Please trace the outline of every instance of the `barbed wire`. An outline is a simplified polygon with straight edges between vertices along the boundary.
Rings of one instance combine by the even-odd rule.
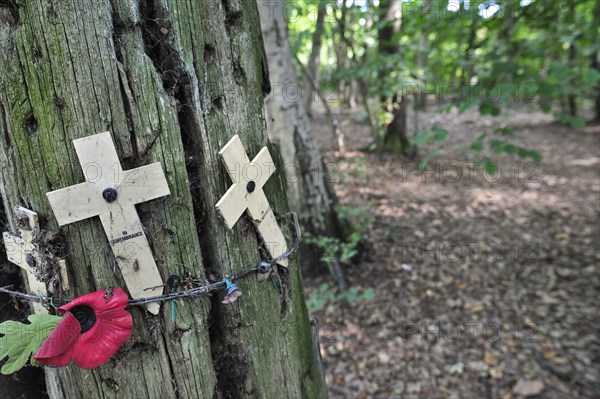
[[[254,274],[270,275],[275,271],[277,262],[290,257],[297,251],[299,244],[301,232],[296,212],[290,212],[282,217],[292,216],[295,228],[295,238],[294,243],[287,251],[271,260],[258,262],[254,267],[245,270],[230,277],[227,277],[217,282],[207,284],[177,292],[172,287],[169,293],[152,297],[136,299],[132,299],[128,301],[128,307],[135,306],[142,306],[151,303],[158,303],[185,298],[205,295],[228,287],[227,282],[234,282]],[[11,290],[14,285],[0,286],[0,293],[3,293],[30,301],[52,306],[67,304],[74,299],[50,297]],[[164,286],[169,287],[166,283]],[[158,287],[150,287],[149,289]]]

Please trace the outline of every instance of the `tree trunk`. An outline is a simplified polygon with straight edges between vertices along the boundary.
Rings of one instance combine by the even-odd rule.
[[[320,1],[317,4],[317,16],[316,25],[312,40],[312,46],[307,68],[311,78],[319,88],[319,66],[322,37],[324,29],[324,21],[326,13],[326,9],[327,3]],[[305,105],[306,112],[310,117],[312,103],[315,99],[315,94],[313,91],[312,85],[308,84],[306,88]]]
[[[600,53],[599,49],[600,45],[600,41],[597,34],[598,28],[600,25],[600,2],[597,2],[594,9],[594,17],[593,15],[594,24],[592,24],[592,35],[595,49],[591,55],[591,67],[600,73]],[[595,117],[596,121],[600,122],[600,79],[596,85],[595,108]]]
[[[278,148],[285,166],[288,200],[291,208],[300,213],[304,229],[316,236],[321,235],[340,238],[345,238],[345,227],[340,223],[334,208],[338,201],[330,181],[336,171],[332,168],[324,165],[319,146],[314,137],[310,122],[300,96],[293,97],[289,88],[299,88],[286,31],[286,27],[280,3],[258,0],[264,41],[269,69],[269,77],[273,87],[272,93],[266,98],[265,104],[267,119],[267,129],[270,139]],[[314,266],[320,263],[311,248],[304,246],[305,254],[301,258],[304,270],[309,271],[314,270]]]
[[[569,44],[568,53],[569,68],[575,68],[577,64],[577,49],[576,45],[577,41],[577,34]],[[577,116],[577,107],[576,94],[570,93],[567,98],[568,104],[568,111],[569,115],[574,117]],[[569,3],[569,17],[571,24],[576,24],[576,12],[575,8],[576,4],[575,1],[571,0]]]
[[[399,93],[390,99],[383,99],[385,109],[392,114],[392,120],[386,127],[383,143],[383,150],[398,153],[410,154],[411,148],[407,135],[407,100],[403,93]],[[401,22],[402,2],[391,0],[380,0],[380,21],[383,23],[378,31],[378,51],[382,54],[392,55],[399,53],[399,40],[393,37],[401,31]]]
[[[45,193],[85,181],[71,140],[107,130],[111,131],[124,169],[161,162],[172,195],[137,206],[164,282],[171,273],[203,279],[234,274],[260,260],[258,239],[245,216],[229,232],[213,207],[231,184],[217,153],[235,133],[240,135],[251,158],[267,143],[263,116],[263,97],[270,89],[255,0],[209,0],[186,2],[171,0],[104,0],[91,7],[84,2],[32,0],[1,3],[0,24],[0,184],[9,220],[16,205],[26,205],[40,214],[43,229],[58,230]],[[283,297],[268,283],[260,283],[252,278],[239,282],[243,297],[231,306],[221,305],[222,295],[177,301],[175,323],[170,321],[170,305],[164,306],[155,318],[139,308],[133,308],[134,334],[116,358],[92,372],[72,366],[46,370],[50,397],[87,398],[130,397],[168,398],[325,397],[326,392],[309,324],[297,261],[292,263],[283,277],[286,289]],[[62,227],[68,254],[70,288],[66,295],[70,297],[113,286],[125,287],[98,217]],[[278,171],[264,187],[275,214],[283,215],[288,211],[283,185],[283,165],[277,163]]]

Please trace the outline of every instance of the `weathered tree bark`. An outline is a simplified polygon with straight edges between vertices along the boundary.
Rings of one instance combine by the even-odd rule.
[[[291,208],[299,212],[304,229],[317,236],[322,235],[344,239],[346,234],[345,228],[338,218],[334,207],[338,202],[330,180],[337,170],[325,166],[301,97],[289,94],[299,88],[287,35],[285,22],[280,2],[258,0],[262,30],[269,68],[269,76],[273,89],[270,95],[266,98],[265,104],[267,119],[267,131],[272,142],[278,147],[285,165],[288,200]],[[311,271],[320,263],[313,247],[303,246],[305,256],[301,257],[304,270]],[[336,277],[345,287],[345,279],[341,271]]]
[[[599,52],[600,41],[597,34],[598,26],[600,26],[600,2],[597,2],[595,6],[593,16],[594,20],[594,24],[591,25],[597,27],[592,29],[592,37],[594,37],[595,50],[591,53],[591,67],[600,73],[600,50]],[[600,122],[600,80],[596,85],[595,108],[595,119]]]
[[[310,76],[317,85],[318,90],[319,74],[319,67],[321,46],[324,27],[324,22],[327,9],[326,10],[327,3],[320,1],[317,4],[317,16],[315,28],[312,39],[312,46],[307,68]],[[314,100],[314,93],[312,85],[308,84],[306,88],[305,105],[305,111],[310,117],[311,113],[311,107]]]
[[[42,228],[58,230],[45,193],[84,181],[71,140],[108,130],[113,134],[124,169],[161,161],[172,195],[137,206],[164,282],[172,273],[202,279],[233,274],[260,261],[259,242],[252,225],[244,216],[230,232],[217,216],[214,205],[232,183],[216,154],[232,136],[239,133],[251,158],[267,143],[262,99],[270,89],[255,0],[209,0],[186,2],[175,0],[106,0],[97,2],[30,0],[0,4],[0,185],[8,214],[18,205],[26,205],[41,214]],[[221,296],[176,302],[176,323],[170,321],[170,306],[165,306],[156,318],[134,307],[134,335],[114,360],[91,372],[73,366],[47,370],[49,396],[74,398],[143,397],[155,398],[326,397],[315,341],[309,327],[298,263],[293,261],[282,277],[286,290],[282,296],[268,283],[260,283],[253,278],[239,282],[243,297],[231,306],[223,306]],[[124,283],[97,217],[61,228],[69,256],[70,297]],[[275,214],[284,215],[288,210],[283,184],[283,165],[277,163],[278,171],[264,187]]]
[[[411,146],[407,136],[407,100],[401,91],[391,98],[383,99],[383,104],[385,109],[392,114],[392,121],[386,126],[382,149],[391,152],[409,154],[412,152]],[[381,0],[379,5],[380,9],[380,20],[381,28],[378,29],[378,51],[382,54],[390,55],[399,53],[399,41],[394,36],[401,31],[402,21],[401,17],[402,9],[402,2],[391,0]],[[387,73],[383,70],[382,74]]]

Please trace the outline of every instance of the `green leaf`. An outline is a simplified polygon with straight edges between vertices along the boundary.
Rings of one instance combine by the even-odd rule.
[[[485,170],[487,175],[495,176],[497,172],[498,168],[497,167],[494,163],[487,163],[485,166]]]
[[[0,324],[0,334],[5,334],[0,339],[0,360],[8,356],[8,359],[0,371],[3,374],[11,374],[21,369],[27,362],[30,358],[33,362],[33,356],[38,350],[54,328],[55,328],[63,317],[41,314],[35,314],[28,317],[30,324],[25,324],[13,321],[7,321]]]
[[[506,142],[501,140],[491,140],[490,142],[490,146],[495,152],[499,154],[503,152],[505,147]]]
[[[551,111],[551,107],[550,103],[546,102],[540,102],[539,106],[543,113],[548,113]]]
[[[542,155],[537,151],[533,150],[529,150],[529,156],[534,162],[539,164],[542,160]]]
[[[362,295],[363,299],[364,300],[369,300],[373,298],[374,296],[374,291],[371,289],[366,289]]]
[[[437,142],[441,142],[441,141],[445,140],[448,134],[448,131],[445,130],[440,128],[435,130],[435,135],[433,136],[433,140]]]
[[[498,128],[494,130],[494,134],[507,137],[514,137],[514,130],[510,128]]]
[[[579,129],[581,129],[585,127],[585,120],[582,118],[577,116],[573,116],[569,118],[569,124],[573,127]]]
[[[413,142],[418,145],[425,143],[425,140],[428,136],[429,132],[427,131],[419,131],[413,138]]]
[[[582,75],[582,80],[584,85],[589,86],[594,86],[600,79],[600,72],[596,71],[595,69],[589,68],[587,69],[586,69]]]
[[[512,144],[508,143],[504,146],[504,152],[508,153],[509,154],[513,154],[517,153],[518,150],[516,146]]]
[[[480,104],[479,111],[481,115],[487,115],[496,116],[500,115],[501,111],[501,109],[497,106],[493,104],[488,102],[483,102],[485,103]]]
[[[471,148],[472,150],[477,152],[482,151],[483,147],[482,145],[484,140],[486,136],[486,133],[481,133],[483,134],[479,135],[471,146]]]

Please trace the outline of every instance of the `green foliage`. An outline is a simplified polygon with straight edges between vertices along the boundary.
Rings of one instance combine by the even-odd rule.
[[[438,125],[434,124],[431,129],[418,132],[415,136],[412,137],[412,142],[415,146],[420,147],[433,143],[435,145],[422,158],[419,163],[419,169],[423,170],[426,169],[430,159],[440,154],[443,148],[443,143],[446,139],[448,135],[448,131],[442,128]]]
[[[1,370],[1,374],[11,374],[23,368],[29,359],[34,364],[33,357],[54,328],[58,325],[62,317],[43,314],[33,314],[28,317],[30,324],[25,324],[13,321],[6,321],[0,324],[0,334],[5,334],[0,339],[0,360],[8,356],[8,359]]]
[[[367,207],[353,207],[337,205],[335,209],[340,220],[347,220],[354,230],[343,240],[338,239],[340,238],[321,235],[317,236],[307,233],[303,234],[302,239],[305,243],[317,246],[321,251],[321,261],[325,263],[330,263],[336,261],[344,263],[348,262],[357,255],[359,246],[368,230],[374,222],[374,218],[368,211]]]
[[[361,292],[359,288],[353,287],[345,291],[336,294],[332,288],[327,283],[323,283],[319,287],[311,292],[306,302],[310,310],[315,311],[321,311],[328,303],[345,301],[351,303],[366,301],[371,300],[374,296],[374,292],[372,289],[368,289]]]
[[[598,51],[597,37],[600,33],[598,23],[594,20],[596,0],[547,1],[543,0],[509,1],[458,1],[451,8],[448,1],[403,0],[401,21],[402,29],[392,40],[400,47],[396,54],[381,54],[378,50],[378,30],[393,23],[383,19],[379,3],[351,1],[328,3],[321,57],[321,80],[334,88],[342,81],[348,86],[354,80],[361,81],[371,99],[381,99],[401,92],[408,100],[415,94],[427,91],[435,100],[435,105],[446,111],[456,108],[461,113],[476,108],[480,115],[496,117],[511,107],[538,108],[544,112],[553,113],[558,121],[576,128],[584,128],[585,120],[579,115],[571,115],[568,105],[574,97],[576,106],[590,104],[598,95],[599,71],[593,67],[592,58]],[[294,51],[304,62],[310,52],[311,36],[316,18],[316,2],[294,2],[296,9],[295,18],[288,23]],[[540,161],[539,152],[518,147],[507,139],[514,138],[514,131],[502,141],[479,136],[470,148],[477,153],[489,146],[492,151]],[[429,159],[443,149],[443,135],[432,130],[416,132],[412,142],[421,147],[437,142],[421,162],[425,167]],[[391,121],[391,115],[382,110],[375,110],[373,114],[382,126]]]

